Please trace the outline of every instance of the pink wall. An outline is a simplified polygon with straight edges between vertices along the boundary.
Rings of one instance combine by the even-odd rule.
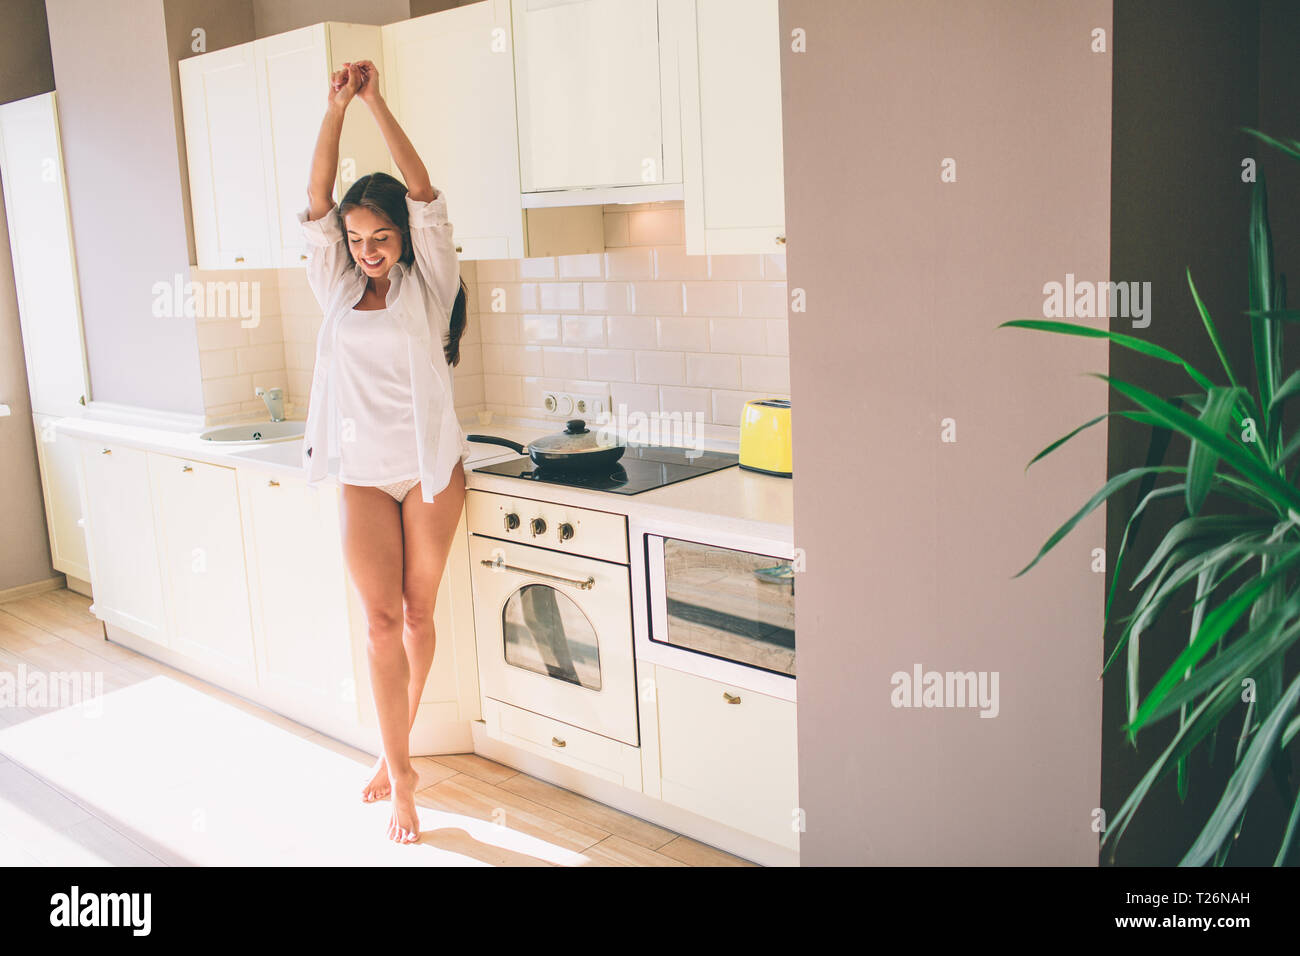
[[[803,864],[1096,864],[1098,836],[1089,828],[1099,800],[1103,574],[1092,572],[1092,549],[1105,545],[1103,513],[1097,512],[1025,578],[1012,580],[1056,527],[1106,481],[1106,432],[1097,426],[1026,473],[1025,463],[1050,441],[1108,408],[1105,385],[1080,373],[1107,370],[1106,345],[995,327],[1009,318],[1042,316],[1044,282],[1108,278],[1111,55],[1091,52],[1091,30],[1102,28],[1110,45],[1111,2],[883,0],[781,0],[788,288],[806,290],[808,312],[790,315],[791,392],[795,402],[795,542],[808,556],[797,597],[798,633],[800,801],[807,818],[800,856]],[[894,708],[890,675],[918,664],[927,670],[999,672],[999,713],[990,719],[969,708]],[[940,163],[955,158],[957,182],[940,182]],[[956,420],[956,443],[941,442],[941,420]],[[791,52],[794,29],[806,30],[808,52]]]

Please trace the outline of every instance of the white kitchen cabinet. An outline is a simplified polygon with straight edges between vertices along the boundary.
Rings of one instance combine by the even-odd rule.
[[[263,471],[238,469],[238,482],[242,504],[244,544],[260,690],[274,709],[316,727],[336,722],[355,725],[358,721],[347,577],[342,555],[338,519],[338,488],[328,485],[310,489],[302,479],[270,476]]]
[[[255,678],[254,660],[238,496],[234,469],[148,452],[150,481],[153,491],[158,550],[169,611],[169,648],[210,668],[248,679]]]
[[[83,525],[78,473],[79,442],[58,434],[54,426],[57,416],[33,415],[38,461],[41,477],[52,563],[55,569],[84,582],[90,582],[89,562]]]
[[[330,22],[317,24],[253,42],[258,89],[258,109],[263,141],[264,176],[269,191],[270,235],[278,266],[294,266],[306,260],[307,252],[297,215],[307,204],[306,191],[310,165],[326,104],[327,81],[331,73],[348,61],[371,60],[379,68],[381,90],[387,83],[379,26]],[[337,203],[357,179],[377,171],[394,174],[388,150],[366,106],[356,98],[347,109],[340,138],[339,163],[334,196]]]
[[[254,44],[250,42],[181,60],[178,64],[197,264],[201,269],[268,268],[275,265],[267,217],[269,190],[265,175],[263,129],[257,120],[259,99]]]
[[[694,42],[683,44],[681,110],[686,246],[687,255],[785,252],[784,189],[778,0],[694,0]]]
[[[453,224],[458,253],[463,260],[523,258],[604,251],[603,217],[599,206],[570,209],[524,209],[521,197],[512,31],[509,0],[488,0],[382,26],[386,100],[425,164],[434,185],[447,194],[448,216]],[[457,95],[462,90],[473,90],[473,96]]]
[[[677,50],[685,31],[682,0],[512,0],[521,190],[526,194],[626,187],[626,203],[680,197],[680,187],[671,195],[662,191],[664,185],[682,183]],[[603,197],[586,202],[617,201]]]
[[[798,806],[796,704],[653,664],[658,728],[660,781],[662,800],[797,851],[798,847]]]
[[[198,267],[203,269],[266,268],[302,265],[306,255],[296,214],[307,205],[306,191],[312,156],[326,106],[329,75],[346,61],[368,59],[376,63],[383,81],[382,45],[378,26],[322,22],[309,27],[184,59],[178,63]],[[338,202],[355,179],[374,171],[392,172],[387,150],[371,117],[358,115],[367,109],[358,101],[348,108],[340,141],[340,160],[334,198]]]
[[[32,412],[41,416],[79,415],[90,395],[75,259],[61,150],[56,93],[50,93],[0,105],[0,165]]]
[[[80,441],[81,487],[90,575],[95,600],[90,609],[99,618],[165,648],[169,642],[163,579],[160,567],[148,459],[145,452],[116,443]]]

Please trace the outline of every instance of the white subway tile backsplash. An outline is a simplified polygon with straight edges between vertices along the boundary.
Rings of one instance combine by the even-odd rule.
[[[740,309],[742,315],[763,318],[783,318],[787,317],[786,292],[786,284],[779,282],[740,282],[739,287]]]
[[[683,315],[683,303],[682,284],[674,281],[639,281],[632,284],[633,303],[631,309],[634,313],[657,315]]]
[[[606,209],[603,216],[604,222],[604,238],[607,249],[612,248],[625,247],[630,245],[629,236],[628,213],[624,212],[612,212]]]
[[[754,354],[764,352],[765,333],[764,320],[734,317],[708,318],[709,350],[716,352],[738,354],[747,353]]]
[[[592,253],[560,256],[556,257],[558,269],[558,275],[563,278],[603,278],[604,253]]]
[[[608,344],[612,347],[629,349],[646,348],[656,348],[658,344],[656,319],[650,316],[608,315],[606,321]]]
[[[258,373],[281,370],[285,369],[285,354],[282,342],[273,344],[252,346],[236,349],[236,356],[239,373]]]
[[[607,250],[604,254],[604,273],[606,278],[613,280],[625,280],[648,279],[655,276],[654,255],[652,249],[643,247],[629,247],[631,248]]]
[[[709,265],[707,278],[718,280],[757,280],[762,278],[762,265],[760,255],[709,255],[704,257]]]
[[[775,355],[788,355],[788,321],[784,319],[764,319],[763,323],[766,329],[766,337],[767,353]]]
[[[637,384],[618,382],[612,382],[610,387],[613,409],[617,415],[621,405],[625,414],[639,413],[646,414],[659,411],[659,387],[655,385]]]
[[[585,378],[587,374],[586,350],[578,348],[552,347],[544,347],[542,351],[543,355],[543,374],[550,377],[571,378]]]
[[[683,352],[661,351],[636,351],[635,356],[636,376],[637,382],[660,384],[680,384],[684,383],[685,367]]]
[[[654,278],[664,280],[703,280],[708,278],[708,256],[687,256],[685,250],[685,244],[658,246],[654,248]]]
[[[481,327],[480,334],[482,343],[518,343],[520,339],[521,317],[515,314],[507,313],[489,313],[480,314]]]
[[[740,363],[739,356],[713,353],[686,353],[686,381],[687,385],[720,388],[731,388],[738,387],[740,383]]]
[[[556,315],[536,314],[527,314],[522,317],[520,344],[548,344],[560,342],[560,316]]]
[[[627,312],[633,309],[632,284],[627,282],[584,282],[582,291],[585,311],[603,314]]]
[[[731,281],[697,281],[683,283],[684,310],[687,315],[714,316],[732,316],[739,315],[738,283]]]
[[[554,257],[540,257],[518,260],[518,274],[521,279],[546,278],[554,278],[556,274],[556,261]]]
[[[681,209],[668,208],[655,210],[636,210],[628,213],[628,242],[633,245],[649,245],[670,244],[684,241],[684,221]]]
[[[741,359],[741,380],[743,387],[782,393],[789,393],[789,360],[781,356],[765,356],[743,355]]]
[[[657,343],[659,348],[682,351],[704,351],[709,349],[708,325],[705,320],[695,317],[666,316],[657,318]]]
[[[635,381],[635,352],[624,349],[587,349],[588,369],[587,373],[590,378],[606,382],[621,381],[627,382]]]
[[[538,288],[539,296],[539,302],[538,309],[546,311],[576,311],[582,309],[581,284],[574,282],[553,282],[540,284]]]
[[[711,408],[709,390],[704,388],[660,386],[660,411],[668,414],[679,413],[693,416],[699,413],[706,421],[709,417]]]
[[[597,315],[565,315],[561,317],[562,341],[567,346],[601,346],[605,344],[604,317]]]
[[[785,253],[774,254],[762,254],[763,278],[770,280],[787,280],[787,273],[786,257]]]
[[[491,259],[476,261],[477,280],[480,284],[517,281],[519,275],[516,264],[526,260]]]

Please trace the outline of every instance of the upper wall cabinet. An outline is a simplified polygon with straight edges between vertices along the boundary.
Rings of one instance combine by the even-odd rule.
[[[521,189],[527,196],[525,205],[556,205],[613,202],[638,202],[681,198],[682,168],[678,80],[680,48],[689,33],[689,5],[680,0],[512,0]]]
[[[683,45],[681,118],[684,165],[686,249],[687,255],[785,252],[784,193],[778,0],[694,0],[694,42]]]
[[[508,0],[489,0],[387,25],[382,28],[387,101],[426,166],[434,185],[447,194],[449,216],[462,259],[521,258],[527,256],[520,202],[511,37]]]
[[[179,70],[198,266],[204,269],[259,268],[298,265],[306,258],[296,214],[307,205],[306,191],[312,155],[326,104],[329,74],[349,60],[370,59],[378,65],[383,82],[382,46],[379,26],[323,23],[179,61]],[[349,108],[342,131],[336,202],[358,177],[374,171],[392,171],[387,152],[370,118],[358,115],[365,107]]]

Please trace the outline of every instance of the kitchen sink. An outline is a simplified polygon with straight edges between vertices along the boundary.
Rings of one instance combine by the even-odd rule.
[[[225,426],[209,429],[201,433],[199,437],[205,440],[224,443],[234,443],[277,442],[301,438],[305,430],[305,421],[283,421],[277,422],[268,421],[264,422]]]

